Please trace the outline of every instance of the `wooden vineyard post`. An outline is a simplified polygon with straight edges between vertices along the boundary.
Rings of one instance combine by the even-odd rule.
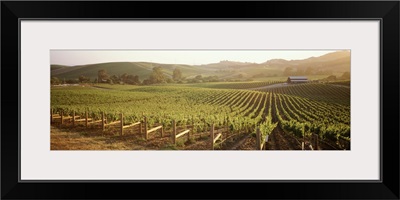
[[[260,128],[257,128],[256,133],[256,150],[261,150],[261,141],[262,143],[261,138]]]
[[[189,131],[188,136],[188,140],[190,140],[191,134],[192,132],[194,135],[194,125],[193,116],[192,118],[192,124],[191,131]]]
[[[88,113],[89,112],[85,111],[85,121],[86,129],[88,126]]]
[[[191,133],[193,133],[194,127],[193,117],[191,123],[191,128],[188,130],[190,130],[187,134],[187,141],[189,141],[191,137]]]
[[[214,124],[212,124],[211,127],[211,138],[212,150],[214,150]]]
[[[75,125],[75,111],[73,111],[73,115],[72,122],[73,128]]]
[[[228,122],[226,119],[224,122],[225,130],[228,138],[229,135]]]
[[[203,138],[202,137],[202,132],[205,130],[203,129],[198,129],[200,130],[199,133],[199,139]],[[201,121],[198,123],[200,126]]]
[[[139,127],[139,133],[141,136],[142,132],[142,124],[144,123],[140,122]]]
[[[164,135],[164,125],[161,129],[161,139]]]
[[[123,133],[123,123],[124,125],[123,120],[123,115],[124,114],[120,113],[120,134],[122,137]]]
[[[61,120],[61,124],[63,124],[63,111],[61,111],[61,119],[60,117]]]
[[[319,136],[316,134],[314,135],[315,139],[315,150],[319,150]]]
[[[148,135],[147,130],[148,129],[147,126],[147,117],[144,117],[144,125],[145,139],[147,140],[148,139]]]
[[[103,111],[102,114],[102,131],[105,131],[105,115]]]
[[[267,150],[268,150],[267,147],[268,147],[269,135],[266,135],[266,137],[264,145],[264,149]]]
[[[172,122],[173,128],[173,132],[172,137],[174,146],[176,143],[176,123],[174,119]]]
[[[303,128],[303,139],[302,150],[307,150],[305,149],[306,147],[306,138],[304,129],[304,125]]]
[[[53,123],[53,109],[51,109],[51,123]]]

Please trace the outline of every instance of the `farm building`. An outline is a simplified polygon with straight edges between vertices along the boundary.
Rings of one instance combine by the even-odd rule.
[[[306,83],[308,82],[308,78],[307,77],[299,76],[289,76],[287,80],[287,83]]]

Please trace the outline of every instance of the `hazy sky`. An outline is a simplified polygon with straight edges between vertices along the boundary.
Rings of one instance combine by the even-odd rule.
[[[336,51],[334,50],[295,50],[297,51],[289,50],[220,50],[178,50],[180,51],[172,50],[103,50],[50,50],[50,64],[70,65],[68,66],[99,63],[110,62],[136,62],[140,61],[160,63],[171,64],[184,64],[197,65],[215,63],[225,60],[233,61],[261,63],[271,59],[280,59],[293,60],[302,59],[319,56]]]

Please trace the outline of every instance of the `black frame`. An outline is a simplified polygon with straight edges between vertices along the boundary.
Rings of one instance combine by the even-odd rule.
[[[1,199],[41,199],[126,198],[170,198],[174,199],[183,198],[225,198],[229,199],[238,198],[297,199],[302,198],[317,199],[399,199],[399,60],[399,13],[400,3],[396,1],[367,1],[343,2],[322,1],[305,2],[293,1],[275,2],[271,1],[239,2],[144,2],[125,1],[117,2],[96,1],[84,2],[72,1],[68,2],[8,1],[1,1],[1,41],[2,47],[1,58],[1,67],[2,113],[6,113],[1,121]],[[213,20],[218,19],[293,19],[297,18],[308,19],[381,19],[381,30],[381,132],[386,134],[381,139],[382,150],[381,165],[382,182],[304,182],[265,182],[261,181],[233,182],[190,181],[180,182],[163,181],[129,182],[108,182],[98,183],[94,181],[87,182],[67,181],[55,183],[19,182],[19,150],[18,131],[20,127],[16,120],[20,115],[20,80],[15,84],[7,84],[15,81],[17,72],[19,78],[19,19],[78,19],[119,18],[152,19],[156,18]],[[147,193],[144,188],[149,188],[161,192]],[[180,191],[188,192],[194,196],[184,197]],[[231,188],[227,191],[223,191],[222,185]],[[168,192],[173,188],[181,188],[173,192]],[[218,191],[214,195],[211,191]],[[15,112],[17,107],[19,112]]]

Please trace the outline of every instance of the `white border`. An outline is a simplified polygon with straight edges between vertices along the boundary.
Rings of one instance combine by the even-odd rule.
[[[21,20],[21,180],[192,180],[203,180],[207,179],[222,180],[379,180],[379,147],[379,44],[380,25],[378,20],[364,21],[27,21]],[[351,67],[352,73],[351,96],[351,151],[261,151],[126,151],[50,151],[49,122],[50,89],[49,85],[50,71],[50,49],[351,49],[352,56]]]

